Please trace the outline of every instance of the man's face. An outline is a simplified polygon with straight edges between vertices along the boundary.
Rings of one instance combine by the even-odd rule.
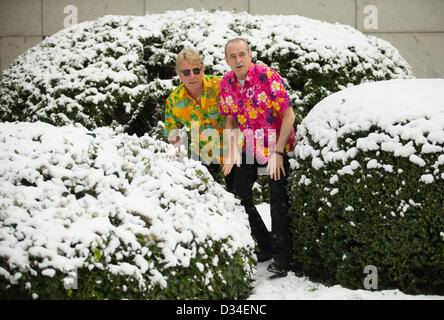
[[[185,59],[181,62],[179,70],[179,77],[180,79],[184,84],[188,91],[189,90],[198,89],[201,87],[202,83],[202,79],[204,75],[202,66],[199,64],[192,64]],[[196,69],[200,69],[200,72],[197,74],[194,73],[198,70]],[[184,74],[188,74],[189,73],[188,77]]]
[[[227,63],[235,74],[238,80],[245,80],[247,74],[252,60],[252,55],[251,51],[248,51],[247,45],[243,41],[236,41],[229,43],[226,47],[226,54],[225,59]]]

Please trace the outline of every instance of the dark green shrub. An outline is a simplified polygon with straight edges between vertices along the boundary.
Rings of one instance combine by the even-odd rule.
[[[295,258],[304,262],[305,270],[310,277],[332,285],[339,284],[353,289],[364,288],[363,283],[366,276],[363,269],[368,265],[374,265],[378,271],[378,289],[391,289],[396,288],[411,294],[444,294],[444,288],[444,177],[444,139],[443,104],[444,80],[396,80],[365,84],[339,92],[326,98],[314,108],[298,128],[299,141],[295,150],[296,157],[289,185],[291,200],[291,213]]]
[[[40,122],[36,123],[0,123],[0,261],[0,299],[123,299],[239,299],[249,297],[255,262],[253,252],[254,246],[245,212],[238,200],[211,179],[207,170],[197,161],[177,162],[174,147],[145,135],[140,138],[121,133],[110,128],[101,128],[89,131],[82,127],[57,127]],[[77,279],[77,290],[68,286],[73,279]]]

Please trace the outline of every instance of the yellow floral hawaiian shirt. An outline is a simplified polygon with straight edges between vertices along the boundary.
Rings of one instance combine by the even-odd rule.
[[[192,158],[198,156],[201,161],[206,164],[215,163],[222,163],[223,155],[223,142],[222,136],[226,118],[220,114],[218,110],[221,78],[213,75],[204,75],[203,80],[203,86],[200,105],[190,96],[183,83],[174,90],[166,100],[165,117],[165,128],[164,132],[165,136],[173,135],[173,130],[184,126],[191,130],[191,142],[190,146]]]

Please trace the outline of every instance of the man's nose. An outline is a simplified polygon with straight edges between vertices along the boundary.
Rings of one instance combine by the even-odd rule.
[[[191,80],[195,80],[198,76],[199,75],[193,74],[195,73],[191,70],[190,76],[189,76]]]
[[[196,81],[198,79],[199,75],[195,75],[193,72],[191,76],[192,81]]]

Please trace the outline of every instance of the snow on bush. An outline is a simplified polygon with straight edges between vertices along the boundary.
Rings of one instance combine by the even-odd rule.
[[[39,122],[35,123],[0,123],[0,297],[5,298],[142,298],[157,299],[236,298],[248,296],[254,266],[252,258],[254,243],[250,233],[247,215],[237,199],[212,180],[205,167],[193,160],[175,161],[176,155],[173,147],[146,135],[140,138],[121,133],[110,128],[101,128],[90,131],[79,125],[60,127]],[[68,289],[76,278],[79,289]]]
[[[346,25],[328,23],[297,16],[258,16],[242,13],[196,11],[191,9],[184,11],[172,11],[162,14],[150,14],[142,17],[124,16],[106,16],[95,21],[82,23],[58,32],[17,58],[2,74],[0,82],[0,121],[44,121],[58,126],[78,122],[90,129],[105,125],[122,124],[127,132],[142,135],[146,132],[152,133],[159,120],[163,120],[165,99],[179,82],[174,70],[176,54],[185,46],[194,46],[203,56],[207,74],[222,75],[230,70],[224,59],[224,45],[228,39],[241,36],[247,39],[255,56],[277,70],[285,80],[297,114],[298,124],[315,104],[328,95],[354,84],[387,79],[412,77],[411,69],[396,49],[387,42],[372,36],[367,36]]]
[[[362,84],[331,95],[317,104],[300,125],[297,133],[299,140],[295,150],[296,159],[290,182],[295,256],[305,262],[305,269],[312,277],[354,288],[363,288],[364,266],[373,265],[378,269],[378,289],[396,288],[412,293],[430,293],[443,294],[444,282],[444,194],[444,79],[414,79],[385,81]]]

